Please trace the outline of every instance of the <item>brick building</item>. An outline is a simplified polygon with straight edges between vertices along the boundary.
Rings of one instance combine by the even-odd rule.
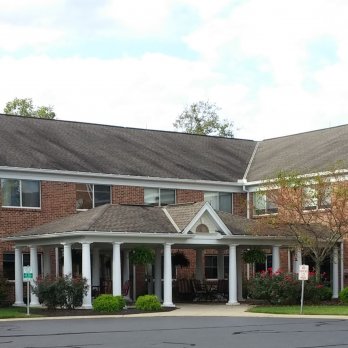
[[[154,292],[162,298],[164,305],[173,306],[171,278],[194,278],[228,279],[229,289],[228,304],[236,304],[242,296],[242,280],[245,269],[241,261],[241,251],[252,246],[261,246],[268,254],[265,264],[257,266],[295,270],[301,262],[301,255],[294,240],[270,233],[264,236],[255,236],[251,232],[255,215],[273,213],[267,203],[253,202],[253,192],[257,191],[263,179],[272,177],[277,171],[295,169],[304,174],[321,172],[334,162],[340,161],[344,172],[348,157],[348,126],[344,126],[258,142],[250,140],[220,138],[177,133],[0,115],[0,167],[1,189],[0,228],[2,239],[0,251],[0,270],[12,281],[16,280],[16,305],[23,302],[22,266],[31,264],[35,275],[50,273],[57,274],[81,274],[88,278],[91,289],[109,285],[113,294],[119,294],[125,280],[132,279],[134,270],[129,266],[129,253],[135,246],[147,245],[156,251],[156,262],[152,276],[154,280]],[[343,243],[333,251],[342,257],[329,265],[335,296],[343,285],[345,265]],[[190,261],[190,267],[173,270],[170,257],[172,250],[182,249]],[[91,291],[83,304],[88,309],[91,304]],[[138,293],[145,290],[139,281],[137,287]],[[32,304],[38,300],[32,295]]]

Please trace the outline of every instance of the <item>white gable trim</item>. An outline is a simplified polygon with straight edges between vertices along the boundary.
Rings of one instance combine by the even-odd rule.
[[[168,211],[164,208],[162,209],[167,217],[174,227],[179,234],[181,231],[180,229],[173,219]]]
[[[227,235],[232,235],[231,231],[230,231],[217,214],[208,202],[206,202],[195,216],[182,232],[184,234],[188,234],[188,233],[191,229],[203,215],[207,211],[211,217],[221,230],[223,232]]]

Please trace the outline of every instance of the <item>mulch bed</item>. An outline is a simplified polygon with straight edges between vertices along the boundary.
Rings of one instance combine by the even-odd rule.
[[[80,309],[68,310],[64,309],[50,310],[43,308],[30,308],[30,314],[36,314],[41,315],[49,317],[70,316],[92,316],[115,315],[125,315],[145,313],[151,313],[151,311],[144,311],[138,310],[134,308],[128,308],[118,312],[97,312],[91,309]],[[169,312],[175,310],[175,308],[163,308],[158,311],[153,311],[153,313],[164,312]]]

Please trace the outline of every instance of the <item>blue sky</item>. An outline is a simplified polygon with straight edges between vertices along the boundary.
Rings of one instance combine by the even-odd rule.
[[[186,105],[201,100],[209,100],[221,107],[221,117],[234,121],[236,138],[262,139],[348,123],[348,44],[347,35],[348,1],[344,0],[234,0],[125,0],[0,0],[0,110],[14,97],[31,97],[37,105],[53,105],[59,119],[82,121],[144,128],[173,130],[173,122]]]

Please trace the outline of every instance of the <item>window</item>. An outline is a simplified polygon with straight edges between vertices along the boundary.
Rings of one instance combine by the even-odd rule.
[[[218,267],[217,265],[218,255],[205,255],[205,278],[210,279],[217,279],[218,277]],[[224,255],[224,278],[228,278],[229,270],[229,255]]]
[[[329,188],[325,188],[321,191],[319,191],[311,187],[305,187],[303,190],[303,209],[306,210],[314,210],[327,208],[331,206],[331,191]]]
[[[260,272],[267,271],[267,270],[272,268],[272,254],[266,254],[266,258],[265,262],[261,263],[255,263],[255,272]]]
[[[209,203],[212,207],[214,210],[227,212],[231,213],[232,211],[232,193],[224,192],[205,192],[204,195],[204,201]]]
[[[149,188],[145,188],[144,191],[144,203],[148,205],[159,206],[163,206],[171,204],[175,204],[176,200],[176,191],[173,189],[169,189]]]
[[[218,275],[217,268],[217,255],[206,255],[205,258],[205,278],[210,279],[217,279],[217,273]]]
[[[4,179],[1,179],[2,205],[4,207],[15,207],[36,208],[40,208],[40,181],[30,180]]]
[[[15,280],[15,254],[13,253],[4,253],[3,256],[3,276],[9,280]],[[23,266],[30,266],[30,254],[28,253],[24,253],[23,252],[22,257]],[[40,275],[42,272],[42,256],[41,254],[37,254],[38,258],[38,274]]]
[[[278,210],[276,204],[269,199],[268,198],[266,194],[255,192],[253,195],[254,215],[271,214],[277,213]]]
[[[80,184],[76,184],[76,209],[89,209],[94,208],[101,205],[111,203],[111,191],[110,186],[106,185],[81,184]]]

